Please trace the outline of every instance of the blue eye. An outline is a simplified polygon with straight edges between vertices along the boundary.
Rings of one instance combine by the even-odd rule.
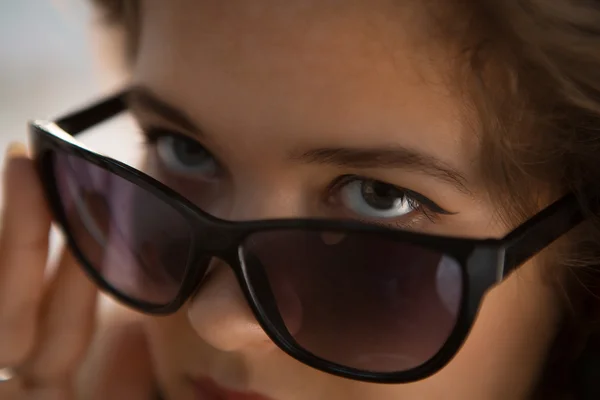
[[[191,139],[184,138],[171,135],[163,135],[155,139],[157,154],[162,163],[170,172],[185,175],[196,175],[201,178],[208,179],[213,179],[218,172],[218,164],[212,155],[200,144]]]
[[[371,218],[388,219],[402,217],[410,214],[421,209],[422,205],[412,194],[410,191],[376,180],[352,177],[339,188],[340,199],[344,206],[360,216]]]

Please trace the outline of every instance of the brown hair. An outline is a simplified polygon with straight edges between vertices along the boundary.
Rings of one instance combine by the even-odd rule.
[[[470,3],[471,25],[465,32],[475,39],[465,49],[469,93],[481,125],[481,166],[490,195],[497,202],[507,225],[514,226],[539,209],[541,204],[568,192],[576,192],[589,220],[569,235],[560,251],[549,254],[553,259],[548,265],[547,274],[565,295],[565,304],[569,308],[563,328],[551,351],[538,396],[542,399],[575,397],[590,384],[598,386],[597,382],[580,382],[585,373],[580,370],[583,353],[598,347],[600,299],[600,218],[590,210],[599,210],[600,192],[600,2],[591,0],[480,0],[476,6]],[[596,351],[596,370],[600,365],[600,352]]]
[[[569,235],[566,251],[555,253],[548,274],[567,296],[570,310],[562,332],[549,356],[547,369],[538,395],[544,399],[565,398],[568,391],[573,396],[584,383],[573,381],[578,377],[571,372],[586,343],[594,343],[589,339],[600,334],[599,321],[600,299],[600,218],[593,210],[599,210],[600,192],[600,0],[454,0],[449,15],[439,15],[448,11],[447,0],[430,0],[428,4],[435,22],[436,39],[447,38],[449,47],[458,48],[457,68],[468,108],[477,115],[476,130],[481,146],[481,169],[485,176],[491,198],[498,204],[499,216],[509,226],[514,226],[537,211],[542,204],[567,192],[576,192],[589,220]],[[105,21],[124,28],[126,52],[130,62],[136,57],[138,34],[138,0],[92,0],[99,6]]]

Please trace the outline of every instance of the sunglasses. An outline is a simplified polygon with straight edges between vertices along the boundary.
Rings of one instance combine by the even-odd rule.
[[[569,194],[546,208],[501,239],[470,239],[419,234],[351,221],[319,219],[291,219],[232,222],[213,217],[170,188],[130,166],[89,149],[75,140],[75,136],[127,110],[127,92],[122,92],[52,122],[37,121],[30,123],[30,134],[36,162],[54,218],[63,231],[69,247],[87,274],[102,290],[133,309],[155,315],[174,313],[199,291],[210,272],[211,259],[218,258],[230,266],[258,322],[276,345],[298,361],[325,372],[356,380],[384,383],[404,383],[426,378],[443,368],[457,352],[469,332],[484,294],[517,267],[582,221],[584,217],[575,195]]]

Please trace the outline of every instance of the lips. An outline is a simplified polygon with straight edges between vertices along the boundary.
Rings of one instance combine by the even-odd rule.
[[[230,390],[219,386],[213,381],[209,379],[195,379],[193,382],[196,392],[196,400],[273,400],[255,393],[247,392],[239,392]]]

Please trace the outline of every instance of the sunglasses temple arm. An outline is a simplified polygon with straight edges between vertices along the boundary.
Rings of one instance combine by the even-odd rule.
[[[509,234],[502,240],[505,244],[505,253],[503,271],[503,276],[507,276],[511,271],[535,255],[571,229],[583,221],[584,216],[580,205],[575,194],[569,194],[549,206],[531,218]]]
[[[82,109],[73,112],[55,121],[56,125],[66,132],[74,136],[87,129],[124,111],[127,107],[125,99],[126,97],[126,92],[120,92],[99,102],[89,105]]]

